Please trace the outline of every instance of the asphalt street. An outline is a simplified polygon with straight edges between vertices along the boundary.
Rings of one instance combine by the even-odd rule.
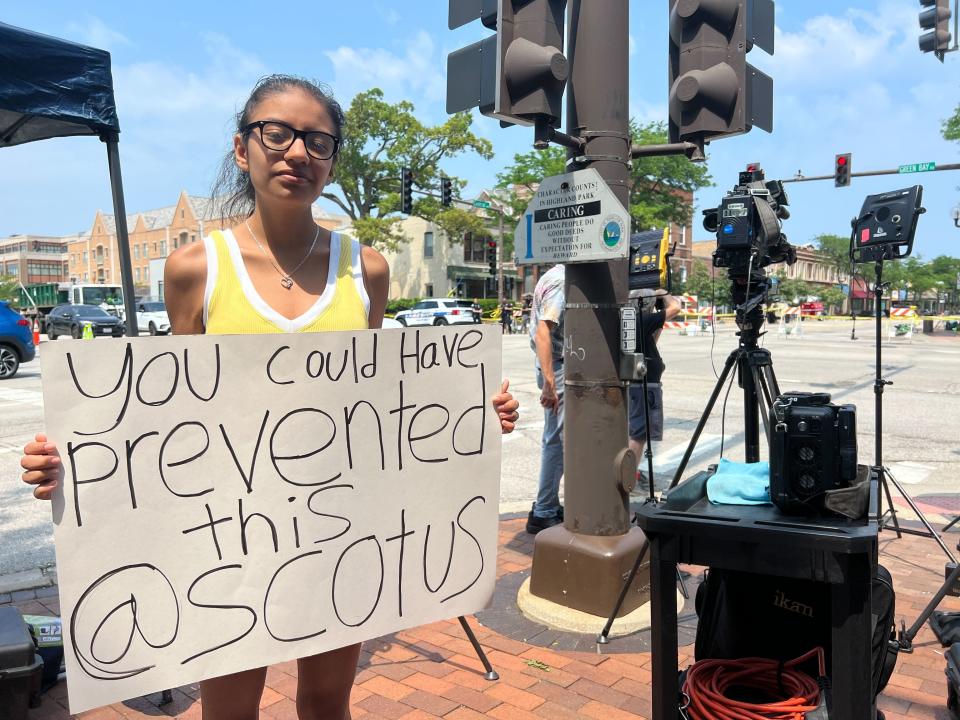
[[[883,392],[883,462],[922,508],[960,508],[956,479],[960,466],[960,337],[949,335],[916,336],[911,340],[888,338],[884,326],[882,374],[894,383]],[[859,462],[872,464],[874,456],[874,336],[872,320],[858,320],[853,341],[850,321],[804,321],[802,337],[780,335],[774,325],[762,340],[772,352],[775,371],[782,390],[812,390],[830,392],[835,402],[852,403],[858,407]],[[35,499],[20,481],[19,455],[24,444],[44,426],[39,359],[23,366],[15,378],[0,383],[0,532],[0,584],[4,575],[48,567],[55,563],[50,506]],[[672,330],[665,331],[659,344],[667,367],[664,377],[665,441],[654,444],[654,469],[659,484],[667,482],[685,449],[728,354],[736,345],[735,326],[729,321],[719,326],[717,335],[683,336]],[[533,369],[533,355],[526,335],[508,335],[503,338],[503,371],[522,407],[517,431],[503,438],[501,512],[527,511],[536,490],[543,416]],[[723,456],[743,460],[743,396],[734,384],[724,411],[722,394],[702,436],[689,468],[693,472]],[[939,515],[953,516],[944,509]]]

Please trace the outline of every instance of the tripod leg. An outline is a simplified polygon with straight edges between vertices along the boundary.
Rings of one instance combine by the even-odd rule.
[[[684,599],[687,600],[689,599],[689,594],[684,578],[678,566],[677,571],[677,580],[679,585],[680,591]]]
[[[942,532],[946,532],[956,524],[960,521],[960,515],[958,515],[945,526],[942,530]]]
[[[729,355],[708,402],[689,443],[679,466],[670,484],[668,489],[676,486],[680,481],[702,431],[733,367],[737,362],[742,351],[738,348]]]
[[[960,576],[960,565],[958,565],[945,580],[943,584],[922,612],[914,624],[908,629],[901,631],[898,641],[902,650],[906,652],[912,652],[912,642],[916,635],[944,597],[947,595]]]
[[[644,543],[639,551],[635,562],[628,577],[622,586],[620,594],[611,614],[597,639],[598,644],[609,644],[609,633],[616,617],[635,578],[649,547],[649,541],[644,538]]]
[[[779,386],[771,360],[770,364],[764,366],[764,372],[768,386],[772,393],[772,397],[775,398],[781,394]]]
[[[761,368],[755,366],[750,368],[753,376],[754,387],[760,389],[762,394],[757,394],[757,403],[769,446],[771,431],[768,412],[768,408],[772,406],[772,401],[762,373]]]
[[[887,480],[886,471],[884,467],[879,467],[878,473],[883,490],[887,500],[889,510],[898,539],[902,539],[902,533],[894,506],[892,501],[892,497]],[[883,519],[886,512],[878,511],[878,524],[883,528],[888,527]]]
[[[926,532],[905,530],[911,534],[931,537],[936,541],[952,563],[958,562],[955,557],[937,533],[909,495],[905,491],[893,475],[884,467],[884,473],[894,485],[900,495],[909,505],[926,529]]]
[[[774,402],[779,395],[776,379],[773,374],[772,365],[765,365],[760,367],[762,381],[762,385],[764,392],[764,396],[767,402],[768,408],[772,408]]]
[[[458,620],[463,630],[474,649],[485,670],[484,678],[488,680],[494,681],[499,679],[499,675],[492,667],[484,651],[466,620],[463,616],[459,616]]]

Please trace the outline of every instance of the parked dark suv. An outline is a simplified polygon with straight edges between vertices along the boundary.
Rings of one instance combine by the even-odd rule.
[[[16,311],[9,307],[8,303],[0,300],[0,380],[13,377],[18,370],[21,363],[31,361],[35,356],[36,349],[33,342],[32,328],[29,321]]]
[[[84,326],[87,322],[91,324],[94,336],[106,335],[116,337],[120,337],[124,334],[125,326],[118,318],[93,305],[75,305],[65,304],[54,307],[47,316],[45,329],[49,340],[55,340],[61,335],[69,335],[77,340],[82,337]]]

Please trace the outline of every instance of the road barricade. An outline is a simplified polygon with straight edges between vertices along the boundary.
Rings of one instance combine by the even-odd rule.
[[[912,343],[918,316],[912,308],[892,308],[887,323],[887,331],[888,339],[897,340],[904,340]]]
[[[803,334],[802,316],[799,307],[790,307],[783,310],[780,316],[778,327],[778,335],[782,335],[786,338],[801,338]]]

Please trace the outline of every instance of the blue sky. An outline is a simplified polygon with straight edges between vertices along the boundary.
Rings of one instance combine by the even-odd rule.
[[[375,86],[383,88],[389,101],[410,100],[424,123],[443,122],[446,54],[490,33],[478,23],[449,32],[446,0],[355,0],[351,2],[223,3],[172,1],[159,3],[49,1],[8,5],[0,21],[111,50],[121,132],[120,148],[128,213],[174,203],[180,190],[207,195],[218,163],[229,147],[230,119],[258,77],[275,71],[302,74],[328,82],[345,107],[357,92]],[[714,143],[708,150],[709,168],[718,185],[697,194],[697,209],[715,206],[747,162],[760,161],[769,178],[831,174],[835,153],[851,151],[854,171],[884,169],[915,162],[960,163],[960,144],[943,141],[939,126],[960,102],[960,53],[949,54],[944,65],[917,49],[919,3],[908,0],[777,0],[776,54],[772,57],[756,49],[748,60],[775,78],[774,133],[759,131]],[[0,150],[0,238],[15,233],[62,235],[89,228],[97,208],[112,212],[104,146],[93,138],[64,138]],[[836,189],[830,181],[789,184],[792,217],[784,226],[790,240],[801,245],[820,233],[846,234],[866,195],[922,182],[928,211],[921,219],[914,253],[929,258],[939,254],[960,255],[960,230],[954,227],[950,211],[960,203],[960,171],[854,179],[850,188]],[[630,104],[632,116],[644,121],[667,118],[667,1],[631,0]],[[493,142],[497,153],[493,163],[463,156],[446,162],[444,171],[468,180],[467,195],[488,187],[514,154],[532,148],[532,128],[500,128],[498,122],[478,115],[473,129]],[[695,220],[695,239],[710,239]],[[268,7],[279,8],[279,18],[267,17]]]

